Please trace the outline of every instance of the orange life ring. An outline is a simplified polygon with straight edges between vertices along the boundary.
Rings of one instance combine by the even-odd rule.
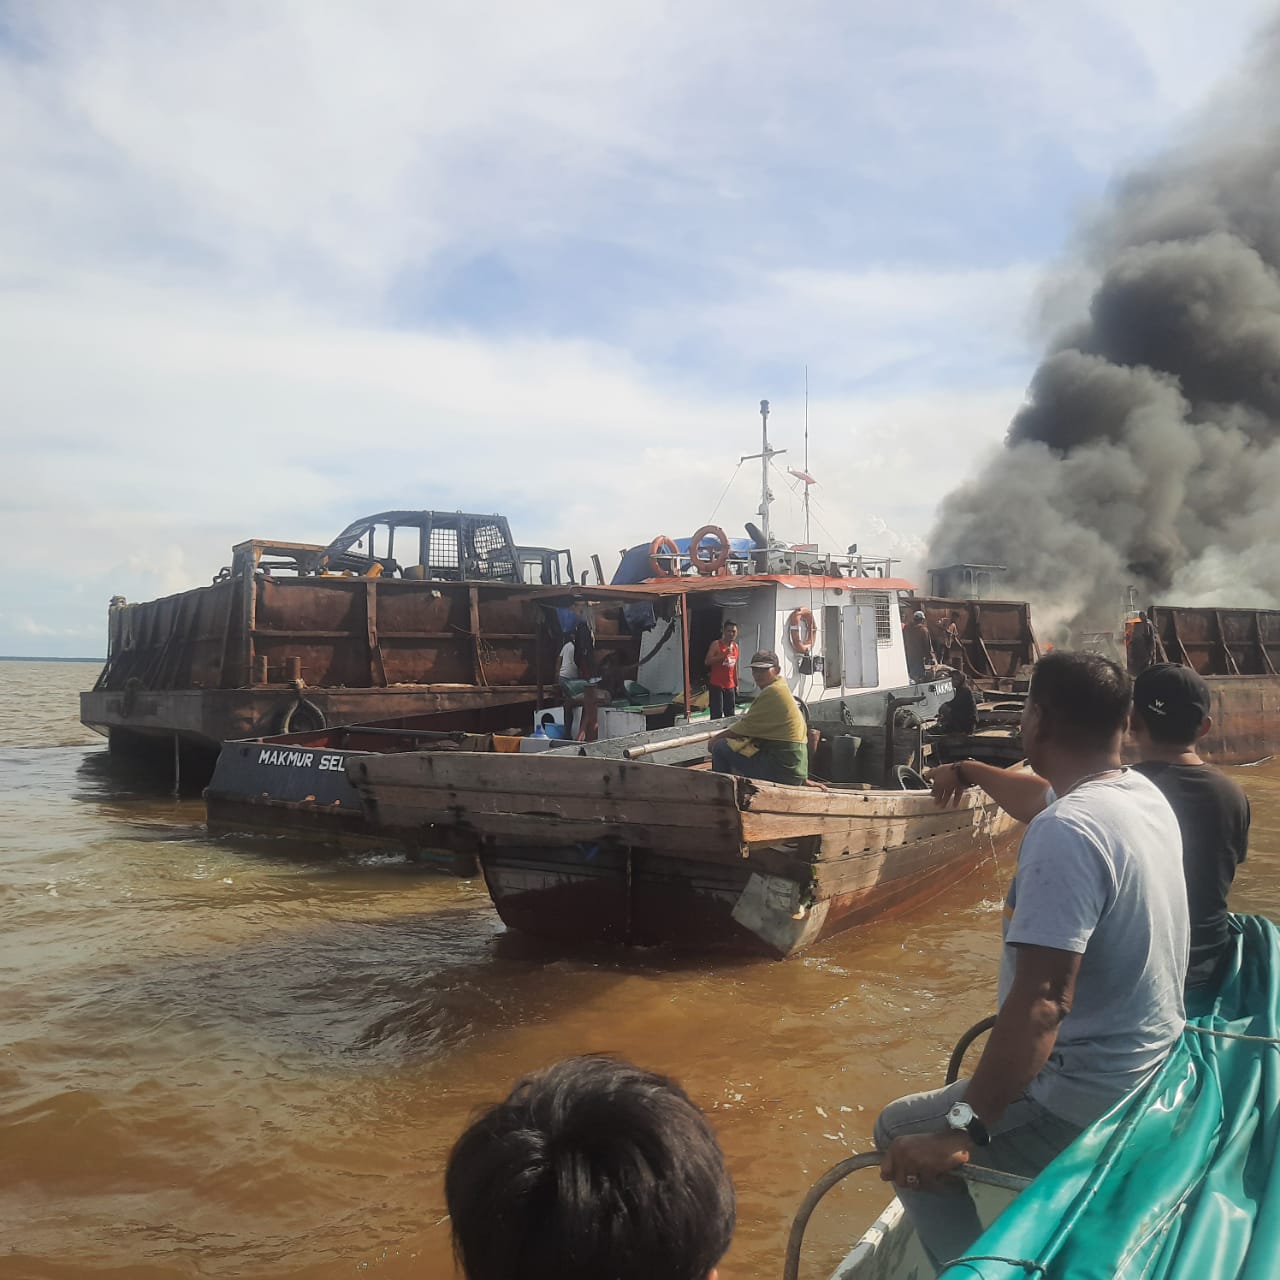
[[[793,651],[804,655],[812,650],[816,636],[816,624],[812,611],[805,607],[798,607],[788,617],[788,639]]]
[[[673,577],[678,575],[677,559],[679,555],[678,547],[673,540],[665,535],[659,535],[650,543],[649,557],[653,577]],[[665,557],[669,562],[666,567],[661,562]]]
[[[700,576],[715,576],[726,564],[730,554],[729,539],[722,528],[708,525],[701,528],[694,534],[689,547],[689,559]],[[702,544],[710,535],[719,541],[719,549],[708,558],[703,558],[701,554]]]

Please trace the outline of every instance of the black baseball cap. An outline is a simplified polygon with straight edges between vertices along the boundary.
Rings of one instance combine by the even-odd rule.
[[[769,650],[759,650],[752,657],[749,664],[750,668],[770,669],[775,668],[780,668],[779,658],[776,652]]]
[[[1191,742],[1211,708],[1211,691],[1206,681],[1190,667],[1172,663],[1164,663],[1145,668],[1134,680],[1134,705],[1154,734],[1168,741]]]

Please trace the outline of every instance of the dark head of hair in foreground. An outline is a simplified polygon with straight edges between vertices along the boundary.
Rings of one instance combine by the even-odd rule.
[[[1105,749],[1126,727],[1131,704],[1131,683],[1127,674],[1115,663],[1097,654],[1056,650],[1042,657],[1033,668],[1028,697],[1040,713],[1042,727],[1060,745],[1076,750]]]
[[[445,1184],[455,1249],[468,1280],[705,1280],[728,1248],[734,1225],[735,1199],[721,1150],[703,1114],[673,1080],[611,1058],[586,1055],[568,1059],[518,1081],[507,1099],[483,1112],[458,1139],[448,1161]]]

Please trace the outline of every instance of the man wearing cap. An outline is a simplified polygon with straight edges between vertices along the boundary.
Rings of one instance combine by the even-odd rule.
[[[1229,947],[1227,896],[1238,865],[1245,860],[1251,814],[1248,799],[1240,786],[1201,759],[1195,747],[1212,729],[1210,688],[1194,669],[1166,662],[1147,668],[1136,677],[1130,735],[1141,761],[1134,766],[1159,788],[1172,808],[1181,830],[1191,929],[1190,957],[1186,982],[1188,990],[1214,983]]]
[[[1195,747],[1212,729],[1210,689],[1193,669],[1166,662],[1145,669],[1135,679],[1129,741],[1139,760],[1133,767],[1156,785],[1172,809],[1180,830],[1191,931],[1190,957],[1185,982],[1188,990],[1213,984],[1228,947],[1227,895],[1237,867],[1246,857],[1250,816],[1249,801],[1240,787],[1200,758]],[[928,774],[935,798],[942,806],[956,801],[966,787],[978,785],[1013,818],[1028,823],[1054,800],[1049,781],[1029,770],[1013,771],[971,760],[936,768]]]
[[[914,612],[912,621],[903,625],[903,637],[908,675],[911,681],[917,683],[922,682],[927,678],[925,665],[933,665],[935,658],[932,641],[924,612],[919,610]]]
[[[749,667],[759,691],[748,709],[735,723],[712,740],[711,753],[713,770],[762,780],[802,786],[808,778],[807,727],[800,709],[785,682],[781,679],[778,655],[774,651],[762,650],[753,654]]]

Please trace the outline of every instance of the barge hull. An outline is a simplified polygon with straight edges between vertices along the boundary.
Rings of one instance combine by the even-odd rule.
[[[295,690],[284,687],[225,690],[95,690],[81,694],[81,721],[108,736],[112,752],[143,756],[172,751],[174,739],[209,773],[223,742],[278,734],[287,714],[298,704]],[[492,708],[510,707],[513,720],[522,720],[539,699],[537,686],[467,686],[403,685],[382,689],[306,689],[303,697],[320,711],[330,726],[407,721],[421,716],[463,712],[485,712]]]

